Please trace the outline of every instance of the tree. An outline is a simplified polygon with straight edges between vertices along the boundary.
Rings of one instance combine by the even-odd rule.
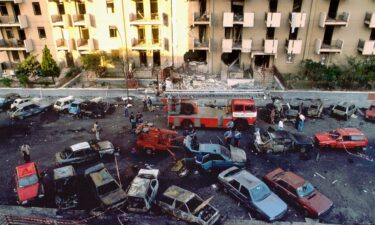
[[[54,78],[59,76],[61,71],[56,62],[52,57],[50,51],[46,45],[45,46],[43,50],[41,68],[42,75],[46,77],[52,77],[53,82],[55,83],[55,82]]]
[[[23,62],[17,65],[17,70],[16,68],[15,74],[19,81],[20,81],[21,85],[25,87],[26,86],[29,84],[29,76],[35,76],[40,73],[41,69],[41,65],[40,64],[37,60],[37,56],[35,55],[29,55]]]
[[[106,72],[106,67],[101,66],[101,61],[103,60],[101,59],[106,60],[107,56],[103,53],[95,53],[91,54],[84,55],[81,57],[81,61],[82,67],[86,70],[96,72],[94,73],[98,76],[100,76]]]

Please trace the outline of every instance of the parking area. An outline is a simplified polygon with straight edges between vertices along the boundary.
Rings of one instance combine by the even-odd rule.
[[[213,196],[210,203],[218,209],[225,218],[236,219],[248,219],[254,216],[252,212],[243,207],[235,200],[223,192],[218,184],[217,175],[219,171],[213,171],[205,173],[192,172],[187,176],[182,178],[170,169],[175,163],[169,153],[148,155],[142,153],[132,154],[131,151],[135,146],[136,135],[132,132],[129,118],[124,116],[124,110],[122,106],[118,106],[113,114],[100,119],[79,119],[66,114],[59,114],[51,111],[22,120],[14,122],[7,127],[15,127],[13,132],[0,131],[0,152],[2,160],[0,167],[1,188],[0,197],[0,205],[16,205],[16,198],[13,189],[15,185],[14,176],[16,166],[23,163],[23,158],[19,150],[20,146],[25,143],[31,145],[31,160],[37,163],[42,170],[47,170],[46,185],[46,196],[42,202],[36,205],[44,207],[55,207],[52,186],[52,172],[55,167],[55,154],[68,146],[95,138],[95,134],[91,133],[94,122],[98,121],[101,130],[101,139],[111,141],[115,147],[120,147],[120,153],[117,159],[121,183],[124,190],[128,187],[137,170],[143,168],[154,168],[160,170],[159,178],[160,184],[159,194],[172,185],[176,185],[199,194],[204,200]],[[374,162],[352,156],[341,150],[322,150],[314,149],[308,153],[308,158],[301,158],[300,154],[291,152],[280,154],[258,154],[252,147],[254,127],[250,127],[247,131],[243,131],[240,145],[246,152],[247,158],[246,169],[261,179],[267,173],[279,167],[297,173],[310,182],[334,202],[334,207],[328,214],[321,218],[321,222],[344,224],[375,224],[375,216],[372,212],[375,199],[375,169]],[[306,119],[303,133],[312,138],[316,132],[329,131],[342,127],[355,127],[364,132],[369,140],[369,145],[365,155],[375,158],[375,125],[364,120],[362,112],[358,112],[348,120],[339,120],[328,115],[329,110],[325,109],[322,114],[322,118]],[[167,128],[167,114],[160,109],[150,112],[143,112],[141,99],[136,99],[130,111],[135,113],[139,111],[143,113],[145,121],[152,122],[156,127]],[[220,143],[223,139],[224,129],[197,129],[197,140],[202,143]],[[79,187],[81,195],[79,209],[91,209],[99,205],[88,192],[85,182],[81,182]],[[304,213],[289,203],[288,211],[282,220],[289,221],[304,221]],[[102,160],[112,176],[117,177],[114,157],[109,157]],[[1,123],[6,125],[10,121],[7,114],[3,112],[0,116]],[[157,219],[162,215],[159,210],[153,209],[150,216]],[[259,119],[256,126],[267,129],[270,125]],[[178,159],[184,157],[184,152],[181,148],[175,152]],[[78,175],[91,164],[87,164],[76,168]],[[285,122],[285,129],[297,132],[293,125]],[[19,132],[29,126],[29,132]],[[99,219],[93,219],[97,225],[101,223]],[[110,215],[116,220],[116,212]],[[183,130],[177,130],[182,136]],[[159,219],[165,221],[165,216]],[[276,129],[278,125],[272,125]]]

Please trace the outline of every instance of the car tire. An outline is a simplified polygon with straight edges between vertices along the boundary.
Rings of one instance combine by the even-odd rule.
[[[193,105],[189,104],[182,104],[181,107],[181,113],[185,115],[190,115],[194,113],[194,109]]]

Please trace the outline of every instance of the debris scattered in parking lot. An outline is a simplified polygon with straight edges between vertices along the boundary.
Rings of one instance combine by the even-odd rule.
[[[333,181],[332,184],[335,184],[338,180],[337,179]]]
[[[314,175],[316,175],[322,178],[322,179],[326,179],[326,177],[325,177],[319,173],[317,172],[316,171]]]

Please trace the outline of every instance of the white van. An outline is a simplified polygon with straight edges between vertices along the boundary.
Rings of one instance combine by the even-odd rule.
[[[60,112],[68,112],[69,108],[71,104],[74,100],[73,96],[69,96],[67,97],[61,98],[57,100],[53,106],[53,109]]]

